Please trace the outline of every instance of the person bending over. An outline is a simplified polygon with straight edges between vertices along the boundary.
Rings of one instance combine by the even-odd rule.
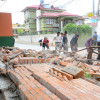
[[[43,50],[45,50],[45,46],[48,50],[49,48],[49,41],[46,36],[45,38],[44,36],[43,45]]]

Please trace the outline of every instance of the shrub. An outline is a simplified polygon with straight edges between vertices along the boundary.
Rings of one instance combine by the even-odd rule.
[[[24,30],[22,29],[17,29],[17,33],[24,33]]]
[[[92,27],[89,26],[84,24],[82,25],[77,25],[70,23],[68,25],[67,23],[65,27],[64,25],[63,31],[67,31],[69,34],[74,33],[75,33],[75,32],[80,34],[83,33],[92,33]]]

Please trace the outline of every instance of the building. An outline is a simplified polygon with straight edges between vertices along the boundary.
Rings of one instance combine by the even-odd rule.
[[[23,27],[19,24],[12,24],[13,34],[18,34],[17,30],[21,29],[25,31],[25,27]]]
[[[32,35],[32,33],[37,31],[39,33],[42,31],[55,31],[53,32],[61,31],[61,32],[63,31],[63,27],[67,24],[70,23],[74,23],[78,25],[82,25],[83,21],[84,18],[81,16],[74,14],[72,14],[67,12],[63,9],[57,8],[59,7],[49,6],[48,4],[44,4],[44,0],[41,0],[40,5],[35,5],[27,7],[21,11],[25,12],[24,13],[25,17],[25,31],[29,31],[29,33],[31,33]]]

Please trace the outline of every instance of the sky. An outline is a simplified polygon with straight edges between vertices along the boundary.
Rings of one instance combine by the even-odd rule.
[[[40,0],[10,0],[2,1],[0,0],[0,12],[7,12],[12,13],[12,22],[13,24],[17,23],[22,24],[24,23],[24,14],[25,13],[21,12],[25,7],[33,5],[38,5],[40,4]],[[84,16],[82,15],[88,15],[86,14],[93,11],[93,0],[45,0],[43,1],[47,4],[50,3],[50,5],[55,5],[53,6],[59,7],[66,10],[67,12],[80,15]],[[98,0],[95,0],[95,11],[97,10],[98,4]],[[53,2],[54,1],[56,2]]]

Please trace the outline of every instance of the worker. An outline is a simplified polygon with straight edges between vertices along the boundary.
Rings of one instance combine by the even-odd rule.
[[[100,33],[97,38],[97,46],[99,46],[98,49],[98,55],[97,60],[100,60]]]
[[[42,46],[42,38],[40,37],[38,42],[40,43],[40,46]]]
[[[68,42],[67,35],[67,31],[65,31],[63,38],[63,46],[64,50],[68,51]]]
[[[72,38],[70,42],[71,50],[73,51],[77,51],[78,49],[78,45],[77,40],[78,42],[79,35],[75,33],[75,34]]]
[[[94,37],[90,38],[85,42],[85,46],[88,47],[90,47],[94,45],[94,38],[92,38]],[[87,58],[89,58],[90,48],[87,48],[87,52],[88,54]]]
[[[48,41],[47,37],[44,37],[43,44],[42,46],[43,48],[44,51],[46,46],[48,50],[49,48],[49,39]]]
[[[54,37],[53,41],[55,41],[55,50],[57,50],[58,49],[60,53],[62,41],[62,39],[60,35],[60,32],[57,32],[57,36]]]
[[[94,40],[94,46],[98,45],[97,44],[97,32],[94,32],[93,36]]]
[[[61,50],[63,47],[63,38],[64,34],[62,32],[61,34]]]

